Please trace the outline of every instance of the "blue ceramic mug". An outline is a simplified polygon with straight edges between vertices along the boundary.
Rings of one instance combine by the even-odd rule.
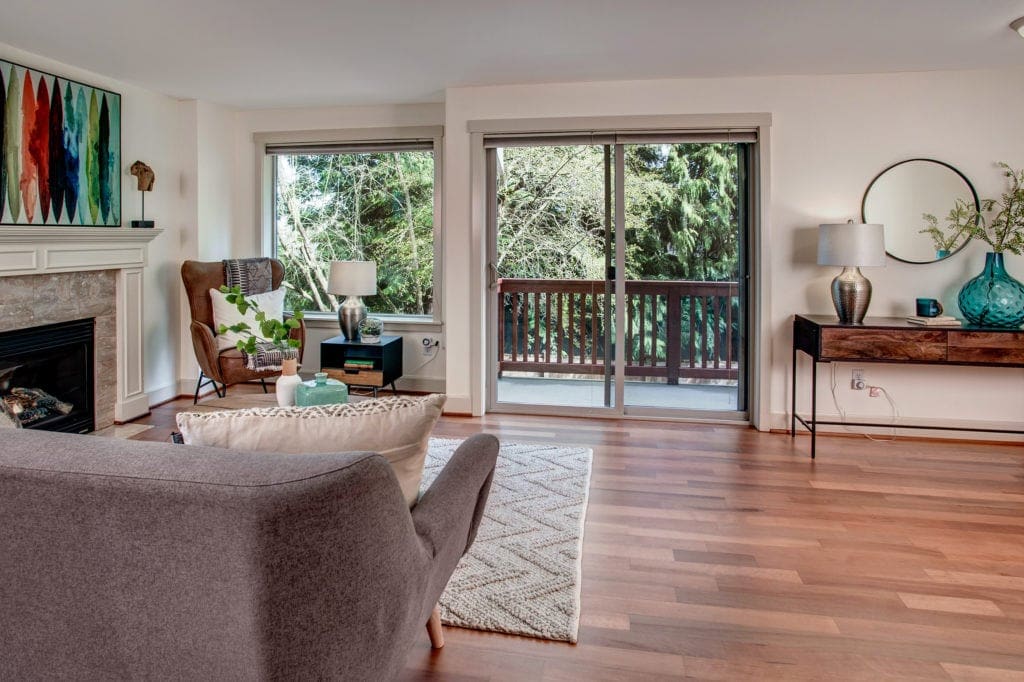
[[[943,307],[938,300],[931,298],[916,298],[916,307],[917,315],[923,317],[937,317],[943,313]]]

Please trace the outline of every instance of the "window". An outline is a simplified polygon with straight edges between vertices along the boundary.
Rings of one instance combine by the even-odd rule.
[[[286,305],[287,309],[329,313],[336,311],[342,297],[327,291],[331,260],[371,260],[377,264],[378,295],[364,298],[369,312],[435,318],[435,218],[436,196],[435,139],[342,144],[267,144],[271,182],[272,253],[285,265]]]

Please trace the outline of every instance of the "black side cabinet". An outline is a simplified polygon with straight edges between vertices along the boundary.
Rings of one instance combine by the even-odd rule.
[[[352,386],[372,388],[375,398],[379,389],[388,385],[396,392],[395,381],[402,376],[402,336],[382,336],[379,343],[368,343],[346,340],[340,335],[327,339],[321,343],[321,371],[326,373],[331,377]]]

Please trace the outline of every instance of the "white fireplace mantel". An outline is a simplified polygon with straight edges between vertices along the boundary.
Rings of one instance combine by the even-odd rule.
[[[117,389],[114,418],[121,423],[149,412],[149,401],[144,384],[143,335],[143,268],[148,264],[148,243],[161,234],[164,230],[143,228],[34,227],[2,226],[0,230],[0,277],[102,270],[116,270],[117,348]]]
[[[147,244],[164,231],[157,229],[63,227],[5,227],[0,227],[0,276],[145,267],[147,260]]]

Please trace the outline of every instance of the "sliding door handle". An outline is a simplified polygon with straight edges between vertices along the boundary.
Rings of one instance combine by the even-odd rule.
[[[493,291],[497,289],[499,277],[499,273],[497,267],[493,262],[488,262],[488,286],[489,290]]]

